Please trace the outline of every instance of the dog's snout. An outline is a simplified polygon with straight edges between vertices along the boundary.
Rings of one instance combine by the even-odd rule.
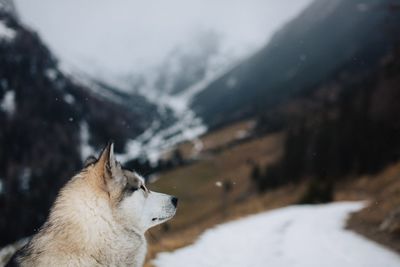
[[[171,198],[172,203],[176,209],[178,202],[178,198],[174,197]]]

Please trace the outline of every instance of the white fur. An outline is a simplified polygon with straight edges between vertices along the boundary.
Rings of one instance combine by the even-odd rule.
[[[20,266],[128,266],[137,267],[142,266],[145,258],[147,246],[144,234],[148,229],[173,217],[177,209],[172,201],[173,197],[168,195],[150,191],[145,187],[143,178],[134,172],[123,170],[114,157],[112,144],[104,150],[98,161],[89,166],[82,172],[71,180],[61,191],[50,213],[49,218],[38,234],[34,236],[26,249],[19,259]]]

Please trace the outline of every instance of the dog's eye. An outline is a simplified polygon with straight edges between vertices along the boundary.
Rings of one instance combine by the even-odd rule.
[[[132,193],[138,190],[140,188],[134,187],[128,187],[126,190],[127,192]]]

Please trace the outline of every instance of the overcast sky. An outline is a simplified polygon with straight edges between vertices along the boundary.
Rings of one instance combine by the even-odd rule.
[[[172,49],[180,44],[188,44],[198,31],[212,30],[222,35],[224,47],[238,53],[247,52],[260,46],[266,42],[273,32],[277,30],[281,25],[300,12],[312,0],[15,0],[20,14],[24,22],[39,32],[45,41],[61,60],[69,65],[73,65],[92,74],[101,73],[116,74],[120,75],[137,71],[159,64]]]

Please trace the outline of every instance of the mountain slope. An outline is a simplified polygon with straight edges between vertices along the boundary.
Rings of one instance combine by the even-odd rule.
[[[29,235],[42,224],[58,189],[81,167],[82,161],[90,153],[101,148],[110,139],[115,139],[117,151],[122,152],[128,139],[132,139],[146,129],[157,114],[157,108],[138,95],[124,94],[103,86],[97,86],[96,90],[80,85],[60,71],[56,59],[39,38],[37,34],[20,24],[16,18],[0,8],[0,171],[0,246]]]
[[[317,0],[300,15],[280,30],[263,49],[212,83],[195,97],[192,106],[198,115],[210,126],[215,126],[253,115],[266,110],[295,95],[315,88],[320,82],[334,74],[337,70],[345,65],[349,70],[356,69],[360,71],[364,67],[376,61],[387,49],[389,45],[387,30],[391,25],[399,25],[397,21],[388,20],[387,7],[390,1],[382,0]]]

